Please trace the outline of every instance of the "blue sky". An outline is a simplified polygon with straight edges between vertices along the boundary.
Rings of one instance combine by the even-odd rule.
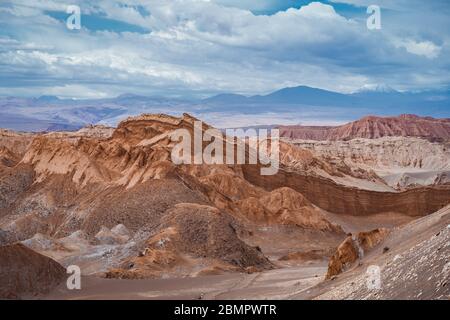
[[[450,2],[446,0],[419,1],[415,0],[331,0],[316,2],[301,0],[105,0],[96,1],[22,0],[0,2],[0,95],[30,96],[53,95],[65,98],[98,98],[115,96],[125,93],[184,97],[197,96],[203,97],[223,92],[232,92],[251,95],[267,93],[284,87],[304,85],[342,92],[351,92],[364,88],[387,86],[400,90],[412,90],[449,89],[450,78]],[[65,21],[69,15],[66,10],[68,4],[81,6],[82,30],[67,30]],[[368,30],[366,26],[367,7],[373,4],[381,6],[382,30]]]

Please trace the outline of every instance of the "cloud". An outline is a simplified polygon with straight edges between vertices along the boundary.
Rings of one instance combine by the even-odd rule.
[[[60,98],[91,99],[98,99],[108,97],[108,94],[104,92],[98,90],[94,90],[88,87],[80,85],[65,85],[63,86],[57,86],[45,89],[43,93],[45,95],[49,95],[56,96]]]
[[[221,5],[230,7],[234,7],[247,10],[258,13],[266,13],[279,11],[281,9],[286,9],[295,5],[297,5],[301,2],[297,0],[248,0],[244,1],[240,0],[205,0],[203,1],[216,3]]]
[[[398,48],[399,47],[403,47],[404,48],[410,53],[417,55],[426,57],[430,59],[434,59],[438,57],[440,53],[442,48],[436,45],[432,42],[431,41],[427,41],[417,42],[413,40],[402,40],[397,43]]]
[[[168,0],[109,0],[91,1],[75,0],[71,3],[80,5],[82,12],[101,24],[110,19],[138,27],[149,32],[130,32],[134,28],[93,28],[88,23],[79,31],[67,31],[64,19],[46,14],[49,10],[65,12],[64,2],[54,0],[46,1],[39,0],[30,5],[28,1],[17,0],[7,6],[0,7],[0,87],[9,89],[1,91],[24,93],[28,87],[30,94],[51,92],[52,88],[68,96],[82,95],[84,89],[90,95],[118,95],[125,92],[182,96],[193,94],[203,96],[225,91],[247,94],[267,93],[285,86],[306,85],[345,92],[354,91],[366,84],[383,83],[397,89],[421,89],[446,86],[449,82],[449,28],[445,29],[446,22],[437,13],[434,24],[440,33],[425,31],[412,24],[400,25],[418,12],[389,11],[383,18],[382,31],[367,31],[365,9],[359,17],[345,18],[330,4],[312,2],[302,6],[279,11],[277,1],[249,1],[244,5],[236,1]],[[349,1],[340,2],[363,6],[367,1]],[[393,6],[380,1],[391,10],[400,10],[401,6]],[[258,15],[252,11],[272,11],[272,14]],[[422,12],[427,12],[425,4],[421,4]]]

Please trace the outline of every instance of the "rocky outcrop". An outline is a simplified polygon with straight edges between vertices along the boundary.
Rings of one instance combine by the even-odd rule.
[[[332,282],[324,282],[319,294],[315,293],[314,298],[329,300],[353,300],[357,299],[370,300],[448,300],[450,296],[449,286],[450,272],[450,205],[441,210],[425,217],[413,221],[398,228],[392,229],[382,244],[375,248],[361,261],[362,266],[353,269]],[[376,278],[368,276],[372,266],[377,266],[379,270],[379,277],[375,283],[369,281]],[[377,277],[377,272],[371,274]]]
[[[387,136],[420,137],[428,139],[432,141],[445,141],[450,139],[450,119],[437,119],[429,117],[421,117],[414,115],[409,115],[405,114],[397,117],[385,117],[369,116],[353,122],[337,127],[313,127],[291,126],[284,126],[280,127],[280,136],[293,139],[316,140],[349,140],[359,138],[375,139]]]
[[[389,230],[385,228],[378,228],[371,231],[364,232],[360,232],[357,234],[357,238],[359,245],[363,250],[365,252],[369,251],[370,250],[381,243],[387,236],[389,234]]]
[[[169,210],[162,220],[161,226],[156,230],[154,235],[147,240],[144,250],[137,256],[126,261],[121,268],[112,269],[105,274],[107,278],[142,278],[157,277],[165,273],[173,271],[180,276],[189,276],[213,268],[224,271],[232,271],[263,270],[273,267],[268,259],[256,248],[249,246],[239,239],[236,233],[233,220],[230,216],[213,207],[194,204],[178,204],[173,209]],[[206,265],[206,269],[197,270],[199,265]]]
[[[385,239],[389,232],[387,229],[381,228],[382,229],[377,229],[367,232],[361,232],[356,235],[349,235],[339,246],[329,261],[326,279],[330,279],[344,271],[359,259],[362,259],[365,254],[378,245]]]
[[[66,272],[62,266],[53,260],[49,258],[37,253],[21,244],[14,244],[12,245],[0,246],[0,299],[16,299],[28,297],[32,297],[37,295],[46,293],[64,280]]]
[[[356,262],[359,257],[359,252],[357,247],[354,243],[354,240],[350,234],[339,246],[336,251],[329,261],[328,268],[326,276],[326,279],[330,279],[334,276],[339,274],[355,262]]]

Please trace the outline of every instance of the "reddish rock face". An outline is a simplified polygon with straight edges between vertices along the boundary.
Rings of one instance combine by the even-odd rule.
[[[283,187],[288,187],[300,193],[315,205],[327,211],[342,214],[360,216],[365,216],[385,212],[397,212],[414,217],[426,215],[434,212],[444,207],[449,204],[450,194],[450,190],[447,186],[438,187],[422,187],[402,192],[380,192],[358,189],[354,187],[348,187],[340,185],[330,180],[319,177],[305,175],[300,173],[281,170],[276,175],[270,176],[263,176],[259,175],[256,167],[247,165],[243,169],[245,179],[251,183],[270,191]]]
[[[383,117],[369,116],[353,122],[337,127],[317,127],[295,126],[284,126],[280,127],[280,136],[294,139],[315,140],[349,140],[357,138],[361,138],[374,139],[386,136],[405,136],[422,137],[431,140],[446,140],[450,139],[450,119],[437,119],[429,117],[421,117],[413,115],[401,115],[397,117]]]
[[[336,251],[330,259],[327,272],[326,279],[329,279],[343,272],[365,254],[378,245],[386,238],[389,233],[389,230],[385,228],[379,228],[366,232],[360,232],[355,236],[349,235],[338,247]]]
[[[358,249],[355,245],[351,235],[349,236],[340,244],[335,253],[331,258],[329,262],[327,276],[326,274],[326,279],[330,279],[334,276],[339,274],[344,271],[347,267],[355,262],[358,258]]]
[[[385,228],[378,228],[376,229],[371,231],[365,232],[359,232],[357,236],[358,242],[361,247],[365,252],[368,251],[373,248],[379,244],[386,238],[389,233],[389,230]]]

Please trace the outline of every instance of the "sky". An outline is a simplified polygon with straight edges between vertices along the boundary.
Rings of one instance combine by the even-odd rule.
[[[450,82],[450,0],[420,0],[330,0],[318,2],[299,0],[104,0],[97,1],[77,0],[13,0],[1,0],[0,5],[0,96],[31,96],[52,95],[60,97],[81,99],[113,97],[126,93],[175,97],[206,97],[226,92],[249,95],[269,93],[281,88],[303,85],[345,93],[386,86],[402,91],[415,91],[449,89]],[[368,30],[366,22],[368,5],[378,5],[381,9],[381,30]],[[81,30],[69,30],[66,25],[68,5],[78,5],[81,10]]]

